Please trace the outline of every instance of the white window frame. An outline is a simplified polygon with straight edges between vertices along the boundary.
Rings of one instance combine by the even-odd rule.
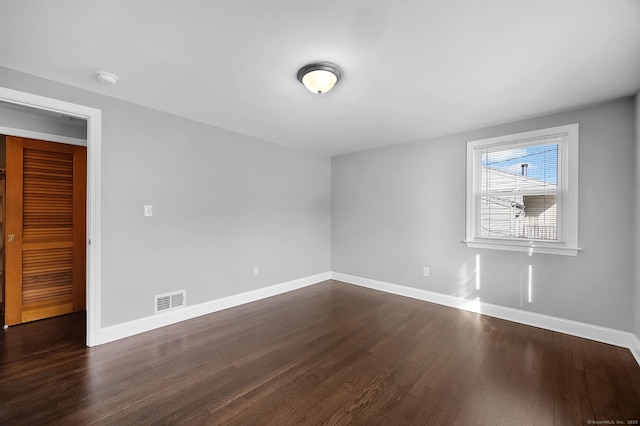
[[[465,242],[467,247],[562,255],[576,256],[580,250],[578,243],[578,163],[579,125],[575,123],[566,125],[467,142],[466,222],[466,235]],[[483,149],[509,148],[534,145],[538,142],[542,143],[549,138],[560,138],[558,150],[558,222],[557,240],[547,241],[537,239],[480,237],[479,232],[480,211],[481,153]]]

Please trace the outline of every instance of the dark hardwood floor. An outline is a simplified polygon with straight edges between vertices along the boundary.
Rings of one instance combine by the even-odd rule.
[[[84,316],[75,314],[14,327],[0,334],[0,424],[195,424],[255,425],[348,424],[574,425],[603,420],[635,425],[640,418],[640,367],[626,349],[467,312],[331,281],[93,348],[84,347]]]

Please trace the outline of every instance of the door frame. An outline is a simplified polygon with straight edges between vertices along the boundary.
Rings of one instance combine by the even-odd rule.
[[[101,230],[100,211],[101,177],[101,110],[89,107],[6,88],[0,86],[0,101],[26,106],[35,109],[50,111],[87,120],[87,163],[86,242],[87,246],[86,255],[86,310],[87,314],[86,335],[86,343],[89,347],[101,344],[100,338],[101,298]],[[75,138],[68,138],[38,133],[37,138],[50,141],[67,143]],[[34,136],[37,132],[28,132],[23,129],[1,128],[7,135],[28,137],[25,132]]]

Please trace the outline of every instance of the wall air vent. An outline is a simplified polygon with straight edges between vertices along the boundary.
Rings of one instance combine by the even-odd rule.
[[[157,314],[171,311],[182,308],[186,307],[186,290],[181,290],[173,292],[156,295],[154,297],[154,314]]]

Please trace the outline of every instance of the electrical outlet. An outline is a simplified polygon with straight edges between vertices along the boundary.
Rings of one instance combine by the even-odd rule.
[[[428,267],[423,267],[423,276],[425,277],[429,277],[430,275],[430,268]]]
[[[259,266],[254,266],[253,269],[253,275],[259,275]]]

